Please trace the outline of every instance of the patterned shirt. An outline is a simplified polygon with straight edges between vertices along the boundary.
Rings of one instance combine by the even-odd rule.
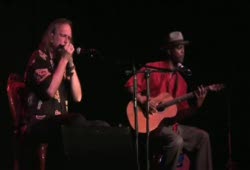
[[[27,97],[28,107],[28,119],[34,119],[39,120],[52,116],[59,115],[67,113],[68,109],[68,104],[66,86],[68,85],[65,76],[56,93],[55,96],[51,98],[47,93],[47,89],[52,81],[52,77],[56,67],[57,63],[51,59],[50,55],[40,50],[36,50],[32,55],[28,64],[25,74],[25,79],[29,92]]]

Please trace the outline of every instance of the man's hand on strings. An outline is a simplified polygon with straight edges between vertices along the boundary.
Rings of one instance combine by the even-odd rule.
[[[207,93],[207,89],[203,87],[205,86],[202,85],[200,86],[199,86],[197,91],[195,91],[195,95],[197,99],[197,107],[201,107],[206,97]]]
[[[157,108],[158,103],[153,100],[150,98],[149,99],[149,113],[151,114],[157,112],[156,106]],[[137,97],[138,102],[143,106],[145,111],[146,111],[147,101],[147,97],[143,95],[138,94]]]

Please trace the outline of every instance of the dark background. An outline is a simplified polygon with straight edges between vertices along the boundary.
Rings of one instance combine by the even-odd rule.
[[[35,1],[29,2],[8,0],[0,2],[0,11],[1,55],[0,70],[1,106],[0,110],[1,144],[1,155],[6,158],[0,162],[4,169],[11,169],[12,151],[10,139],[11,135],[11,120],[6,93],[6,81],[9,73],[14,72],[22,74],[32,51],[36,49],[43,33],[51,21],[59,17],[65,17],[73,21],[74,44],[83,48],[95,48],[99,52],[93,57],[88,55],[76,56],[75,60],[84,91],[84,98],[81,103],[72,105],[72,109],[82,112],[88,119],[104,119],[114,126],[121,124],[127,126],[126,108],[129,98],[123,86],[128,77],[124,71],[132,68],[132,60],[138,66],[148,61],[157,61],[160,53],[160,47],[163,42],[163,38],[169,31],[178,30],[183,32],[185,38],[191,42],[186,51],[185,65],[192,69],[193,73],[189,80],[196,85],[203,84],[222,83],[226,85],[225,89],[217,93],[210,93],[198,115],[189,122],[210,132],[215,169],[226,169],[226,165],[229,158],[228,132],[232,131],[232,158],[238,165],[239,169],[246,169],[249,165],[249,156],[244,156],[249,153],[249,128],[248,124],[249,88],[248,64],[249,48],[249,7],[248,3],[241,1],[190,1],[133,1],[110,0],[106,1],[89,0],[80,2],[67,0],[55,1]]]

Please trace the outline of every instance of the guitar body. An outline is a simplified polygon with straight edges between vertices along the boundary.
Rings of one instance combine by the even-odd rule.
[[[149,131],[156,129],[163,119],[168,118],[174,117],[176,115],[177,111],[177,107],[176,105],[172,105],[160,111],[154,113],[150,113],[149,116]],[[141,108],[143,107],[138,106],[138,132],[141,133],[146,133],[147,131],[147,117],[145,111]],[[135,124],[136,116],[134,109],[134,105],[133,101],[130,101],[127,106],[127,115],[129,122],[133,129],[137,129],[136,128]],[[173,100],[173,98],[170,94],[166,93],[163,93],[150,100],[154,100],[157,103],[162,103],[167,102]]]
[[[169,93],[162,93],[157,96],[156,97],[151,99],[152,100],[157,104],[157,112],[149,114],[149,131],[156,129],[163,119],[168,118],[170,118],[176,116],[177,110],[177,106],[175,105],[191,98],[195,97],[195,91],[192,92],[188,93],[174,99]],[[142,133],[146,133],[147,131],[147,118],[145,110],[142,107],[138,106],[138,132]],[[136,129],[135,123],[136,117],[133,101],[130,101],[127,106],[127,115],[129,122],[133,129],[137,130]],[[224,84],[213,84],[203,87],[208,91],[218,91],[224,88]]]

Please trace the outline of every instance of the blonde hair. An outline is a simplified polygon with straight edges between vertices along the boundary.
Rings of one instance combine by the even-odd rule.
[[[51,43],[50,45],[50,39],[51,33],[55,33],[58,27],[59,26],[65,24],[71,25],[70,26],[72,30],[72,22],[69,20],[65,18],[58,18],[56,19],[50,23],[42,38],[42,40],[40,44],[39,45],[39,49],[43,51],[47,51],[50,47]],[[72,39],[71,40],[72,42]]]

